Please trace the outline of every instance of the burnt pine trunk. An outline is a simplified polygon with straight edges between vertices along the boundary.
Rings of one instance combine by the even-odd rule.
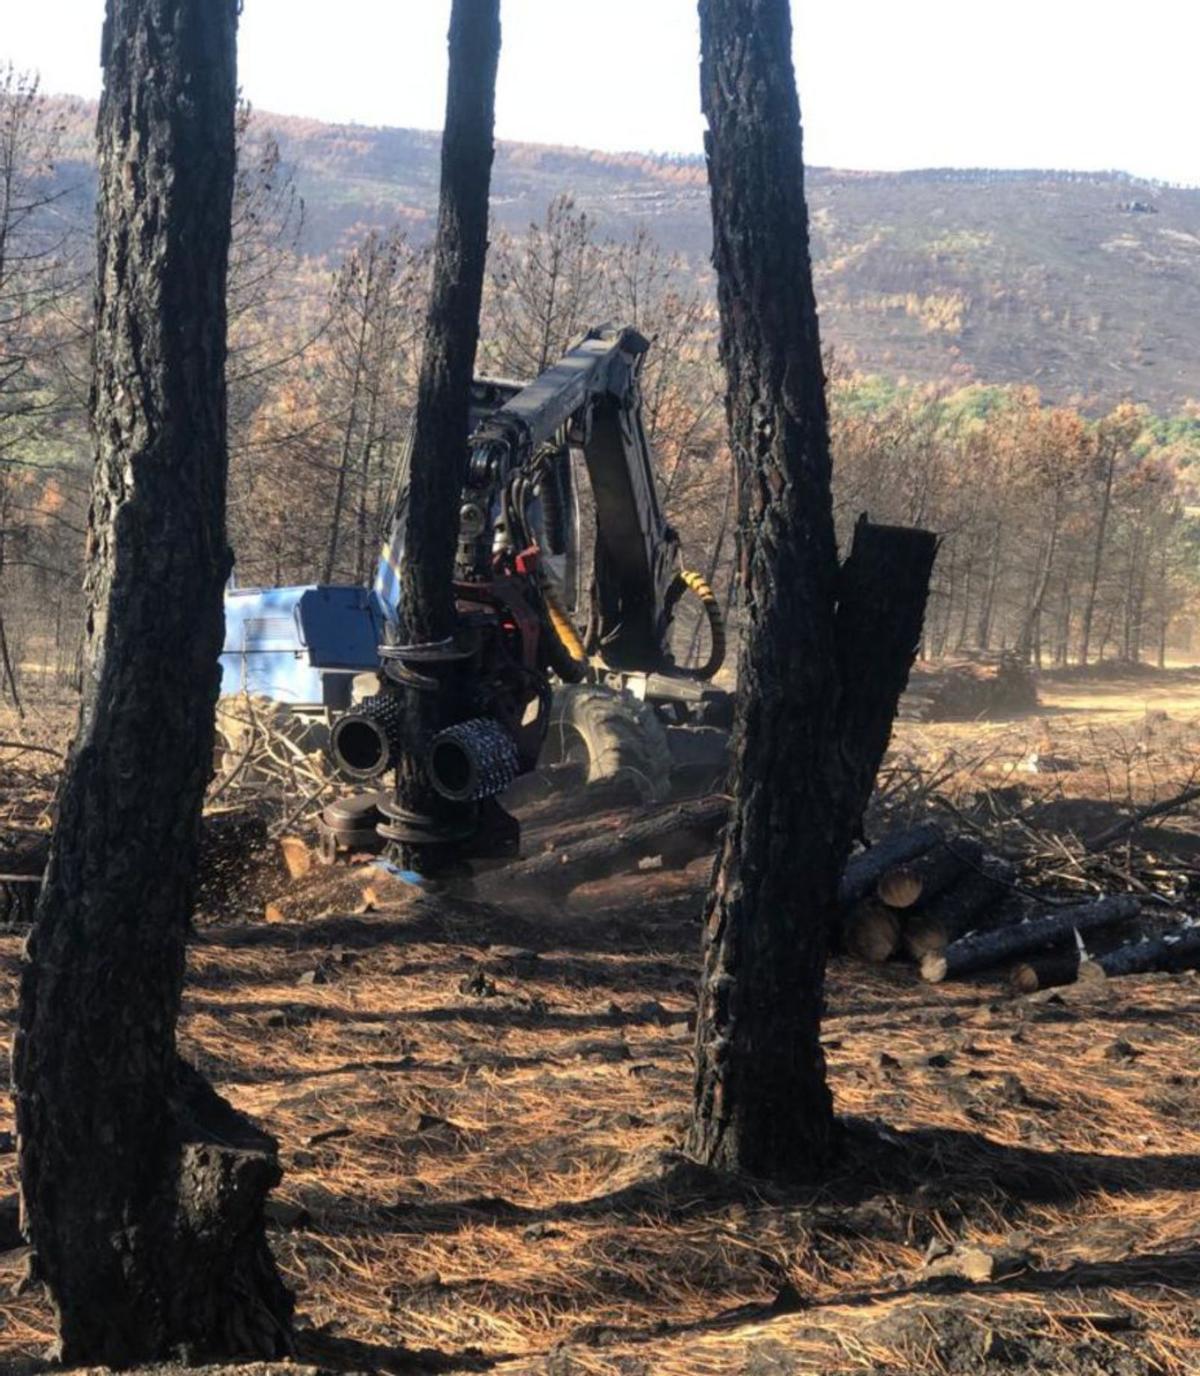
[[[792,64],[788,0],[700,0],[702,105],[708,121],[707,150],[730,437],[738,479],[738,564],[746,617],[731,768],[733,803],[705,912],[691,1151],[709,1164],[777,1178],[810,1176],[829,1160],[835,1126],[819,1035],[827,935],[840,877],[918,643],[935,542],[926,532],[892,531],[859,523],[852,556],[839,572],[833,522],[824,380],[809,254],[799,111]]]
[[[326,552],[320,580],[327,584],[333,581],[336,564],[345,496],[351,462],[352,448],[358,419],[369,324],[369,310],[364,307],[354,345],[354,356],[349,403],[344,422]],[[371,293],[370,275],[374,268],[375,259],[373,251],[367,261],[368,282],[363,294],[369,301]]]
[[[1100,577],[1103,565],[1107,530],[1111,509],[1117,458],[1117,453],[1114,447],[1106,457],[1100,507],[1095,529],[1090,576],[1083,607],[1079,664],[1086,666],[1089,661],[1094,614],[1097,600]],[[1099,659],[1103,660],[1103,645]]]
[[[1015,647],[1016,654],[1024,661],[1029,661],[1033,655],[1041,616],[1055,563],[1062,523],[1063,489],[1061,483],[1056,483],[1050,517],[1050,527],[1043,545],[1037,571]],[[1037,667],[1041,667],[1039,659]]]
[[[234,160],[236,0],[109,0],[103,40],[105,87],[98,120],[100,186],[92,416],[96,455],[88,533],[84,695],[45,882],[22,976],[14,1068],[24,1222],[57,1311],[59,1353],[65,1363],[127,1365],[185,1349],[197,1354],[273,1356],[286,1349],[291,1306],[264,1240],[262,1202],[279,1177],[275,1143],[227,1105],[175,1052],[186,938],[195,889],[200,809],[211,766],[224,585],[232,563],[226,540],[225,292]]]
[[[450,17],[448,93],[442,152],[440,199],[432,291],[426,323],[413,433],[407,500],[400,515],[404,524],[399,615],[407,644],[436,645],[452,638],[455,627],[453,577],[460,501],[465,475],[470,392],[477,346],[487,246],[489,188],[493,151],[495,81],[500,47],[499,0],[454,0]],[[396,801],[415,818],[416,835],[431,826],[435,835],[447,807],[428,785],[418,761],[431,734],[453,719],[454,676],[452,659],[441,673],[431,664],[429,675],[443,686],[440,692],[407,691],[405,713],[408,746],[397,772]],[[416,841],[399,847],[403,861],[428,870],[438,851]]]

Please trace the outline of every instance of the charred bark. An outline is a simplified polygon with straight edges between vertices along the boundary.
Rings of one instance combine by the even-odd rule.
[[[972,837],[957,835],[947,839],[904,867],[915,877],[920,889],[919,903],[923,908],[983,863],[986,853],[983,845]]]
[[[433,284],[426,322],[403,523],[400,611],[403,639],[414,646],[450,642],[456,629],[453,578],[459,507],[466,469],[469,402],[477,345],[487,247],[489,187],[493,155],[495,81],[501,42],[499,0],[453,0],[449,32],[449,69]],[[454,677],[452,668],[434,676],[440,687],[435,693],[412,688],[405,694],[406,752],[397,771],[396,802],[417,820],[413,832],[436,831],[452,810],[428,784],[421,762],[426,743],[437,730],[453,721]],[[436,867],[439,847],[412,842],[399,846],[401,862],[423,869]]]
[[[185,940],[196,887],[200,808],[211,767],[224,586],[232,563],[226,540],[225,290],[234,166],[236,0],[109,0],[103,45],[105,88],[98,121],[100,180],[92,422],[97,446],[89,523],[84,697],[22,984],[14,1064],[24,1218],[57,1312],[60,1354],[65,1363],[127,1365],[185,1349],[197,1354],[275,1356],[286,1349],[291,1305],[264,1240],[262,1203],[279,1176],[275,1143],[224,1103],[175,1053]]]
[[[837,682],[840,692],[836,739],[839,757],[834,767],[841,776],[841,807],[846,822],[857,831],[890,738],[896,711],[920,643],[930,578],[937,552],[937,537],[925,530],[875,525],[862,517],[857,521],[850,553],[840,572],[834,632]]]
[[[1012,896],[1012,906],[986,925],[1004,925],[1022,920],[1028,909],[1028,902],[1014,894],[1014,885],[1018,877],[1017,866],[998,857],[982,857],[977,865],[910,916],[905,925],[904,944],[910,955],[918,961],[928,954],[936,954],[971,930],[983,925],[1006,896]]]
[[[830,1158],[834,1125],[819,1034],[827,937],[842,869],[919,639],[920,610],[905,608],[885,635],[868,598],[883,591],[883,570],[904,564],[910,540],[859,530],[855,557],[839,576],[831,503],[828,428],[803,179],[800,116],[791,59],[791,25],[787,0],[700,0],[702,105],[710,128],[706,140],[729,434],[737,472],[739,577],[746,615],[730,778],[734,801],[705,911],[691,1151],[708,1164],[778,1178],[811,1176]],[[907,589],[918,583],[924,547],[903,573]]]
[[[1157,937],[1125,945],[1096,958],[1096,962],[1109,978],[1156,971],[1175,973],[1200,968],[1200,928],[1190,927],[1166,932]]]
[[[1109,978],[1156,972],[1178,973],[1200,968],[1200,927],[1175,928],[1158,936],[1122,945],[1100,956],[1091,958],[1088,963]],[[1085,965],[1078,949],[1068,953],[1036,959],[1014,967],[1009,982],[1016,992],[1025,994],[1075,983]]]

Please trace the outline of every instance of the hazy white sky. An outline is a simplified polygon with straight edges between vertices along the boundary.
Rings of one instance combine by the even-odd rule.
[[[1196,63],[1200,54],[1200,4],[1195,0],[793,0],[797,69],[810,163],[876,169],[937,165],[1123,169],[1148,176],[1200,185]],[[694,0],[502,0],[503,37],[496,131],[500,137],[613,149],[699,151],[701,136],[696,70],[698,39]],[[450,0],[244,0],[240,64],[243,90],[259,109],[331,120],[428,128],[440,127],[444,97],[445,35]],[[39,69],[49,90],[94,95],[99,89],[98,53],[103,0],[0,0],[0,59]]]

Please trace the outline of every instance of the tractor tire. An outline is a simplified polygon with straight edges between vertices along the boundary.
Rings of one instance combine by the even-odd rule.
[[[672,761],[666,730],[652,708],[628,693],[597,685],[568,685],[554,690],[547,736],[540,761],[542,765],[577,763],[586,765],[588,784],[630,777],[644,801],[662,801],[670,793]]]

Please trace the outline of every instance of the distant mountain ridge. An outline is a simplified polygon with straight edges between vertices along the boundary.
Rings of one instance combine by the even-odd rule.
[[[844,360],[863,370],[913,382],[949,380],[1035,384],[1048,399],[1104,406],[1126,398],[1171,411],[1200,399],[1200,189],[1159,184],[1124,173],[934,168],[896,173],[812,168],[807,171],[815,274],[824,334]],[[709,220],[703,159],[499,142],[493,176],[493,211],[498,224],[516,232],[542,216],[550,198],[566,190],[594,218],[599,234],[621,236],[644,222],[666,246],[687,258],[697,278],[708,282]],[[437,205],[439,133],[348,125],[260,113],[255,120],[275,134],[306,202],[305,251],[319,256],[331,252],[355,229],[399,220],[419,239],[431,234]],[[65,174],[90,176],[91,109],[78,103],[70,123]]]

